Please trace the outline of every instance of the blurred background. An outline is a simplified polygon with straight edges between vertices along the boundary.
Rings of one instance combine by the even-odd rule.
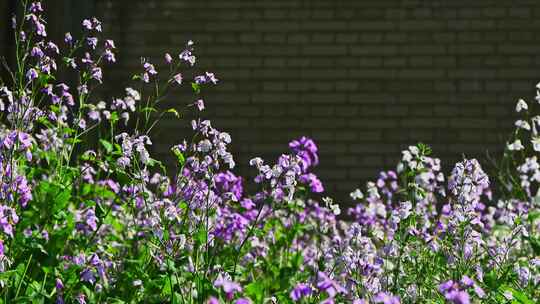
[[[376,177],[379,171],[394,168],[404,148],[419,141],[432,145],[435,156],[441,158],[446,171],[464,156],[485,159],[486,151],[498,157],[513,126],[515,104],[519,97],[534,102],[536,83],[540,81],[540,1],[534,0],[201,0],[194,1],[176,0],[51,0],[42,1],[49,15],[49,36],[60,42],[64,32],[80,33],[80,23],[83,18],[94,16],[102,20],[105,36],[116,40],[118,63],[105,71],[104,96],[123,96],[123,87],[132,85],[130,76],[140,71],[140,57],[146,57],[158,67],[163,67],[163,53],[179,54],[188,40],[194,40],[198,58],[197,71],[213,71],[220,80],[219,85],[203,92],[207,108],[202,117],[210,119],[215,127],[232,135],[232,150],[237,162],[236,173],[246,176],[254,175],[247,162],[251,157],[260,156],[272,162],[286,150],[289,140],[304,135],[312,137],[319,144],[321,161],[317,171],[329,194],[344,203],[349,202],[348,193]],[[172,162],[169,148],[189,135],[189,115],[182,121],[166,119],[154,139],[154,153]],[[10,18],[20,1],[0,0],[0,53],[7,55],[12,47]],[[168,99],[166,106],[181,106],[195,101],[192,95],[179,93]]]

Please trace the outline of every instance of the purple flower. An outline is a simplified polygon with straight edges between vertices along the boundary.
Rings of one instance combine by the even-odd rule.
[[[42,6],[40,2],[33,2],[30,7],[30,12],[35,13],[43,12],[43,10]]]
[[[465,275],[464,275],[461,280],[460,282],[463,286],[470,287],[474,285],[474,281],[469,277]]]
[[[525,267],[517,267],[516,272],[517,272],[519,281],[522,287],[526,287],[528,285],[531,275],[529,268]]]
[[[445,293],[449,290],[454,286],[454,282],[451,280],[445,282],[440,284],[438,288],[440,293]]]
[[[0,239],[0,258],[4,256],[4,247],[3,240]]]
[[[77,295],[76,300],[77,300],[79,304],[86,304],[86,296],[83,294],[81,293]]]
[[[489,188],[489,178],[484,172],[476,159],[470,159],[456,164],[448,181],[448,187],[452,194],[457,198],[459,203],[463,205],[472,204],[475,206],[483,192]]]
[[[346,293],[346,291],[340,284],[333,280],[328,277],[326,273],[318,271],[318,278],[317,287],[320,291],[325,292],[327,293],[330,298],[334,298],[338,293]]]
[[[392,304],[400,304],[400,300],[399,297],[394,296],[390,294],[382,292],[380,292],[374,297],[374,301],[375,303]]]
[[[293,289],[290,293],[290,295],[291,299],[295,302],[299,301],[302,298],[311,295],[312,291],[312,289],[308,284],[302,283],[298,283]]]
[[[206,83],[206,77],[203,75],[199,75],[194,78],[195,83],[198,84],[202,84]]]
[[[40,47],[36,46],[34,46],[31,51],[30,54],[33,58],[34,57],[40,58],[44,56],[44,54]]]
[[[224,278],[220,273],[217,278],[214,282],[214,286],[217,287],[221,287],[226,294],[229,299],[233,299],[232,298],[236,292],[242,292],[242,287],[237,283]]]
[[[219,173],[215,175],[214,180],[216,187],[215,191],[219,194],[232,193],[234,201],[238,201],[242,199],[243,191],[243,186],[242,179],[236,176],[230,171]]]
[[[60,52],[58,46],[54,43],[52,42],[48,42],[46,49],[50,52],[54,53],[55,54],[59,54]]]
[[[318,155],[318,149],[315,143],[310,139],[306,137],[301,137],[300,139],[291,141],[289,144],[289,146],[293,152],[299,156],[302,160],[302,168],[305,173],[309,167],[318,165],[319,160]]]
[[[57,291],[60,291],[64,289],[64,285],[61,279],[57,278],[56,277],[56,281],[55,286]]]
[[[83,282],[89,282],[90,284],[94,284],[96,281],[96,275],[93,271],[93,270],[89,268],[86,268],[82,270],[80,274],[80,277]]]
[[[26,78],[30,81],[32,81],[38,78],[38,72],[33,68],[32,68],[28,70],[26,74]]]
[[[324,192],[324,188],[321,181],[318,178],[315,174],[311,173],[306,173],[308,174],[304,174],[299,177],[299,181],[308,185],[309,185],[310,189],[313,193],[320,193]]]
[[[78,230],[83,232],[85,233],[89,233],[92,231],[96,231],[97,229],[97,218],[95,215],[94,207],[92,207],[85,210],[76,212],[75,217],[77,223],[76,226]]]
[[[102,69],[99,67],[93,67],[91,71],[91,78],[94,79],[100,83],[102,83],[103,74],[102,73]]]
[[[19,218],[15,210],[7,206],[1,205],[0,206],[0,227],[3,232],[9,236],[12,237],[14,236],[13,231],[13,225],[17,224],[19,220]]]
[[[445,295],[445,298],[455,304],[470,304],[470,297],[468,293],[466,291],[452,290]]]
[[[147,62],[143,64],[143,66],[145,70],[148,74],[153,75],[157,74],[157,72],[152,64],[151,64]]]
[[[251,300],[250,300],[247,298],[241,298],[237,299],[234,303],[237,304],[250,304],[252,303]]]
[[[205,304],[219,304],[219,300],[218,299],[214,297],[210,297],[207,301],[207,303]]]

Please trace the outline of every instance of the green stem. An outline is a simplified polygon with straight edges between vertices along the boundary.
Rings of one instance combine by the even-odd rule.
[[[33,254],[31,254],[28,259],[23,275],[21,277],[20,281],[19,281],[15,297],[15,300],[18,297],[21,287],[27,272],[29,267],[29,265],[33,257]]]

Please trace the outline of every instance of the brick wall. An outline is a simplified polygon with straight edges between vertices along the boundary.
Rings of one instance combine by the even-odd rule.
[[[8,29],[11,29],[11,20],[8,13],[11,9],[9,6],[10,3],[6,0],[0,0],[0,12],[2,12],[0,16],[0,56],[4,56],[8,51],[8,41],[10,33]],[[0,67],[0,75],[5,76],[4,72]]]
[[[201,69],[214,71],[222,81],[219,86],[207,92],[205,98],[209,110],[204,114],[219,128],[231,133],[239,174],[253,173],[246,163],[250,158],[259,155],[272,159],[285,150],[288,140],[300,135],[312,136],[318,143],[321,151],[321,164],[318,170],[330,193],[341,198],[381,170],[393,167],[400,156],[400,150],[419,141],[429,143],[448,168],[464,154],[482,158],[486,150],[498,153],[512,123],[512,110],[518,97],[534,97],[534,86],[540,79],[540,2],[536,0],[297,0],[130,0],[96,1],[94,14],[103,18],[106,32],[117,40],[119,63],[107,76],[121,86],[137,70],[140,56],[148,56],[155,62],[161,62],[164,51],[179,52],[187,39],[195,40]],[[181,121],[166,120],[155,142],[156,153],[168,155],[167,148],[188,134]],[[190,96],[179,94],[169,100],[169,106],[191,102]],[[118,93],[119,86],[110,90]]]

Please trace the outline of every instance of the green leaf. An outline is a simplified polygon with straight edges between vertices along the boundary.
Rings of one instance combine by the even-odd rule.
[[[534,212],[536,211],[531,211],[528,215],[528,220],[531,222],[533,222],[539,218],[540,218],[540,212],[538,211]]]
[[[264,284],[260,281],[255,281],[245,286],[245,291],[246,295],[255,300],[256,303],[260,303],[263,299],[265,294],[264,291]]]
[[[175,148],[172,149],[172,151],[177,158],[177,159],[181,166],[183,166],[185,162],[185,158],[183,154],[179,149],[175,147]]]
[[[171,108],[167,110],[166,109],[166,113],[170,113],[174,114],[176,118],[180,118],[180,115],[176,109],[172,108]]]
[[[199,229],[194,236],[194,237],[198,244],[206,244],[207,240],[207,232],[205,228],[203,227]]]
[[[530,236],[528,239],[535,254],[536,255],[540,255],[540,238]]]
[[[158,110],[153,107],[145,107],[140,110],[145,113],[158,112],[156,111]]]
[[[526,296],[523,292],[515,289],[507,285],[500,285],[499,290],[503,293],[507,291],[511,292],[514,299],[511,303],[522,304],[533,304],[535,303]]]
[[[111,153],[113,150],[113,146],[109,141],[102,139],[99,140],[99,141],[105,149],[106,149],[107,153]]]
[[[200,94],[200,90],[201,92],[200,88],[201,88],[199,84],[192,82],[191,85],[193,90],[196,94]]]

